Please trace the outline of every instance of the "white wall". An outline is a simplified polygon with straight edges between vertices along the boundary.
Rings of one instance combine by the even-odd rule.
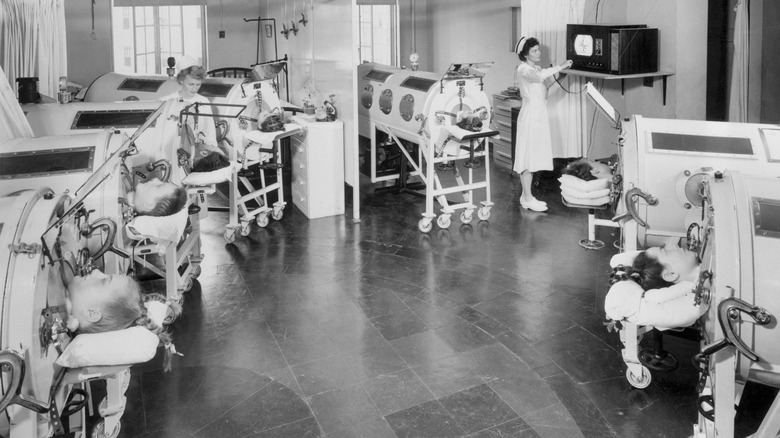
[[[516,54],[510,51],[512,18],[511,9],[520,3],[516,0],[484,0],[476,2],[469,0],[448,0],[446,1],[428,1],[429,21],[430,59],[431,71],[444,73],[451,63],[466,62],[494,62],[493,66],[484,79],[486,92],[490,95],[513,85],[514,70],[519,61]]]

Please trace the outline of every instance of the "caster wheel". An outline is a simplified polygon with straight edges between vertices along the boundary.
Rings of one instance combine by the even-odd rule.
[[[486,208],[480,208],[477,213],[479,219],[484,221],[489,219],[491,215],[490,209]]]
[[[433,226],[432,222],[431,220],[421,219],[418,223],[418,228],[421,232],[426,233],[430,232],[432,230]]]
[[[464,224],[468,224],[472,222],[473,218],[473,211],[468,210],[470,211],[465,211],[460,214],[460,219],[463,225]]]
[[[188,278],[184,283],[182,287],[182,292],[188,292],[192,289],[193,285],[193,281],[192,278]]]
[[[603,241],[597,240],[580,239],[579,244],[580,246],[587,250],[596,250],[600,249],[604,247],[604,245]]]
[[[223,236],[225,240],[228,244],[233,244],[236,240],[236,230],[226,230]]]
[[[198,278],[202,272],[202,268],[200,264],[201,263],[194,263],[192,268],[191,277],[194,278]]]
[[[282,210],[273,210],[273,212],[271,214],[272,218],[277,221],[282,219],[284,215],[284,211]]]
[[[442,214],[444,215],[440,215],[437,219],[437,225],[441,228],[445,229],[449,227],[451,224],[451,219],[449,214]]]
[[[255,219],[257,225],[262,228],[266,227],[269,223],[269,218],[267,214],[259,214]]]
[[[642,365],[641,372],[641,376],[637,377],[632,373],[630,367],[626,372],[626,377],[629,383],[635,388],[639,389],[643,389],[649,386],[652,377],[648,368]]]
[[[250,223],[246,222],[248,223],[243,223],[240,229],[240,234],[245,237],[249,235],[251,231],[250,224]]]
[[[121,427],[121,423],[117,423],[116,427],[114,429],[111,433],[105,433],[105,420],[101,418],[93,427],[91,434],[91,438],[116,438],[119,434]]]

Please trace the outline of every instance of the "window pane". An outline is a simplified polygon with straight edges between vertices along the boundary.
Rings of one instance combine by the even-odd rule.
[[[204,61],[203,44],[206,29],[203,16],[204,6],[181,6],[116,7],[112,9],[113,49],[114,57],[113,62],[115,71],[123,73],[162,74],[158,69],[165,69],[169,55],[179,58],[186,55],[202,65]],[[121,19],[128,16],[126,23]]]
[[[395,39],[397,22],[396,24],[395,6],[386,5],[364,5],[359,7],[360,25],[360,55],[362,61],[368,61],[391,65],[395,64],[396,54]]]

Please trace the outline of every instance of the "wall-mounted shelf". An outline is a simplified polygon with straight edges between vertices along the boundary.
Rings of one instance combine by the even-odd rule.
[[[666,105],[667,81],[668,76],[674,75],[674,72],[668,71],[662,71],[647,73],[623,75],[616,75],[571,69],[564,70],[560,73],[577,76],[589,77],[599,79],[610,80],[621,79],[621,95],[625,94],[625,79],[644,78],[650,78],[661,77],[663,84],[663,105]]]

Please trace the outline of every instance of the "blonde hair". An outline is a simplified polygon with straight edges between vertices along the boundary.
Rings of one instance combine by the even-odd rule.
[[[178,83],[181,84],[185,80],[188,75],[195,79],[202,81],[207,77],[207,73],[206,69],[202,66],[197,65],[193,65],[183,69],[178,72],[176,78]]]

